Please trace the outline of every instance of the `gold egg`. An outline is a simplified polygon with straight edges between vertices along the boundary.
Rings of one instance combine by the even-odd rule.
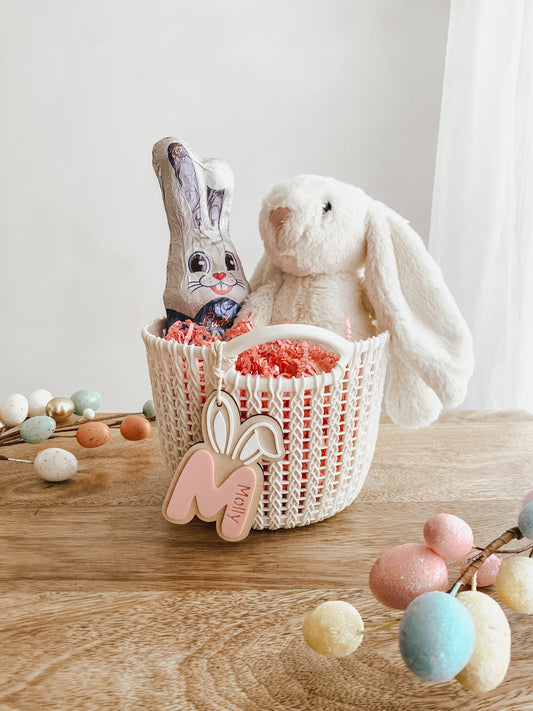
[[[62,422],[68,419],[73,414],[75,407],[74,403],[71,399],[64,397],[55,397],[48,402],[45,409],[47,415],[52,418],[57,422]]]

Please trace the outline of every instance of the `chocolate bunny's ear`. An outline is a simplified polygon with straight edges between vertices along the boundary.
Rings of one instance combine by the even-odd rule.
[[[198,181],[193,161],[187,149],[183,144],[175,142],[169,144],[167,149],[168,159],[174,170],[175,175],[181,190],[190,208],[194,223],[197,228],[201,225],[201,215],[200,192]]]
[[[215,158],[204,160],[204,166],[206,174],[207,196],[207,208],[210,222],[215,229],[219,229],[222,235],[227,236],[229,232],[229,217],[234,187],[234,178],[233,173],[230,167],[225,161]]]
[[[430,256],[419,236],[403,218],[381,203],[372,202],[366,216],[366,241],[365,286],[369,301],[374,309],[380,328],[389,330],[391,337],[391,370],[387,399],[396,411],[396,420],[405,426],[416,427],[427,424],[438,415],[440,408],[437,398],[444,407],[455,407],[463,401],[473,366],[473,351],[471,334],[442,276],[440,269]]]

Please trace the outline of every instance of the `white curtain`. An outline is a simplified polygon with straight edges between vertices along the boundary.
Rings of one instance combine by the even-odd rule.
[[[533,412],[533,0],[452,0],[445,71],[429,244],[430,252],[442,268],[444,277],[473,333],[476,364],[464,408],[525,408]]]

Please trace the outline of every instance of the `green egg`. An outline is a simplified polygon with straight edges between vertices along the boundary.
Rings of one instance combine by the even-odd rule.
[[[41,442],[47,439],[52,435],[56,428],[56,422],[52,417],[46,416],[34,416],[24,421],[20,429],[20,436],[25,442],[33,444]]]
[[[85,409],[89,408],[95,411],[101,406],[101,395],[97,391],[88,389],[83,389],[75,392],[70,399],[74,402],[75,408],[74,413],[77,415],[82,415]]]
[[[153,400],[149,400],[144,403],[143,409],[143,413],[145,417],[150,418],[154,418],[155,416],[155,408]]]

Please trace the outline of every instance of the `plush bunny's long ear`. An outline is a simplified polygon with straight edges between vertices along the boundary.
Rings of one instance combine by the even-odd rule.
[[[438,416],[435,394],[444,407],[455,407],[463,401],[473,366],[473,350],[470,332],[451,294],[445,284],[440,269],[427,252],[421,239],[405,220],[382,203],[372,202],[366,217],[366,241],[365,288],[376,315],[380,328],[390,330],[392,358],[398,361],[391,370],[387,399],[398,404],[402,397],[406,399],[404,408],[408,422],[400,423],[413,427],[428,423],[428,418]],[[419,401],[420,417],[416,413],[416,408],[407,405],[414,398]]]

